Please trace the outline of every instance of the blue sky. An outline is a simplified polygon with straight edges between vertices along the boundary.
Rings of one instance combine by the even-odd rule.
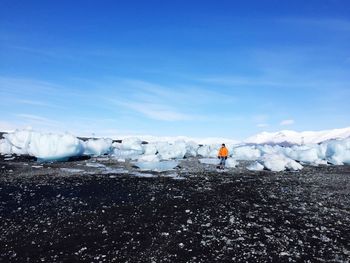
[[[339,128],[350,126],[350,2],[346,0],[274,1],[152,1],[30,1],[2,0],[0,7],[0,130],[31,126],[35,129],[49,131],[68,131],[78,134],[114,135],[123,134],[145,134],[163,136],[224,137],[242,139],[258,132],[290,129],[299,131]]]

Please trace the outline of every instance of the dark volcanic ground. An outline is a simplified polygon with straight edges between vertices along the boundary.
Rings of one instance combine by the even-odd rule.
[[[183,162],[176,172],[186,179],[178,180],[161,176],[153,178],[131,176],[122,169],[132,167],[106,159],[85,160],[67,163],[51,163],[39,165],[34,161],[20,158],[15,159],[0,157],[0,262],[272,262],[350,262],[350,166],[306,167],[300,172],[250,172],[241,167],[219,173],[205,165],[200,166],[195,159]],[[85,167],[88,162],[102,163],[113,168],[109,173],[97,173],[92,171],[93,167]],[[123,167],[118,174],[118,167]]]

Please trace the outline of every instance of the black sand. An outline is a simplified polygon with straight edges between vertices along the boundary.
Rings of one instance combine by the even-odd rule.
[[[136,177],[125,174],[98,174],[61,171],[62,167],[73,169],[84,167],[86,161],[37,165],[33,160],[22,159],[6,160],[2,155],[0,162],[0,262],[279,262],[350,262],[350,166],[306,167],[300,172],[284,172],[280,173],[264,172],[250,172],[241,167],[224,173],[218,173],[205,167],[183,171],[185,167],[192,167],[193,160],[183,164],[178,173],[187,178],[181,181],[163,177],[149,178]],[[101,161],[110,166],[112,161]],[[115,167],[128,165],[114,163]]]

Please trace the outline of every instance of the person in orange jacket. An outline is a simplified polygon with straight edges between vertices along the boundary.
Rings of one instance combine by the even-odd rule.
[[[227,148],[226,147],[224,143],[223,143],[218,153],[218,157],[220,160],[219,169],[224,169],[226,160],[228,156],[229,153]]]

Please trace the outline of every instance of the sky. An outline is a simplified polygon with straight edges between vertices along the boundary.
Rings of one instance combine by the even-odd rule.
[[[118,1],[97,0],[75,1],[35,1],[1,0],[0,5],[0,130],[30,127],[36,130],[49,131],[68,131],[78,135],[97,135],[102,136],[137,135],[244,138],[263,131],[293,130],[300,131],[350,127],[350,0],[275,1],[271,0],[222,1],[154,1]]]

